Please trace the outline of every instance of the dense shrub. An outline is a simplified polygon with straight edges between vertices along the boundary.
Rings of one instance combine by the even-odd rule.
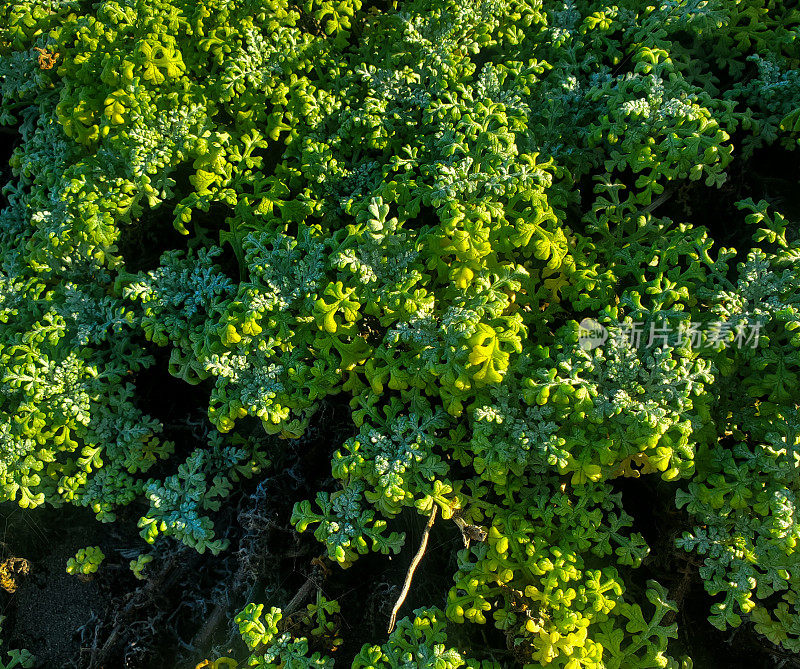
[[[226,550],[210,518],[243,477],[264,476],[280,442],[304,434],[324,399],[342,393],[351,406],[354,435],[335,448],[330,471],[337,485],[297,501],[291,521],[299,531],[312,530],[331,560],[346,568],[367,552],[397,553],[407,540],[393,519],[412,508],[424,523],[433,512],[478,536],[460,552],[449,595],[361,651],[353,666],[478,666],[488,656],[451,646],[446,634],[458,624],[496,626],[519,662],[535,667],[688,667],[668,656],[675,606],[660,583],[631,587],[649,550],[615,484],[624,476],[668,481],[688,522],[675,547],[700,555],[699,573],[715,603],[709,620],[722,629],[748,622],[783,650],[800,651],[799,531],[800,253],[790,200],[744,197],[715,208],[734,168],[742,174],[766,148],[790,164],[800,128],[800,11],[782,0],[567,1],[419,0],[362,6],[361,0],[108,0],[24,0],[0,3],[0,119],[16,136],[0,223],[0,496],[24,507],[86,505],[107,523],[123,505],[145,501],[139,526],[145,542],[167,534],[202,552]],[[161,347],[168,351],[168,373],[208,393],[208,442],[193,449],[164,438],[138,383]],[[253,602],[236,618],[257,666],[327,666],[330,660],[281,628],[281,610]],[[732,237],[742,253],[720,244]],[[246,428],[255,418],[265,435]]]

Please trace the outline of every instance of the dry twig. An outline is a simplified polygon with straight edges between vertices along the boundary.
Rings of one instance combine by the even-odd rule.
[[[396,621],[397,614],[405,600],[409,591],[413,575],[425,552],[430,531],[433,525],[437,513],[438,507],[434,504],[429,520],[424,529],[419,548],[410,565],[407,573],[403,589],[395,604],[391,614],[390,621],[388,627],[388,634],[393,631]]]

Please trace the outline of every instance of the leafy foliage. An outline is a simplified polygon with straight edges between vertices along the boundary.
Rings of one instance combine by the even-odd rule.
[[[6,651],[3,656],[0,656],[0,668],[5,669],[28,669],[34,665],[35,657],[28,651],[23,649],[17,650]],[[0,616],[0,624],[2,624],[4,617]],[[0,632],[3,628],[0,626]]]
[[[79,549],[74,557],[69,558],[66,569],[67,573],[87,576],[96,572],[105,557],[104,553],[99,546],[90,546],[88,547]]]
[[[398,554],[407,543],[402,525],[437,512],[482,538],[459,551],[447,601],[401,622],[386,644],[366,644],[354,666],[480,667],[456,641],[488,623],[500,630],[516,660],[533,667],[679,667],[668,654],[675,606],[659,582],[632,587],[649,550],[615,487],[621,477],[664,480],[691,518],[675,548],[702,555],[701,578],[715,601],[709,620],[722,630],[749,621],[773,643],[795,653],[800,647],[796,504],[800,355],[797,226],[779,198],[736,200],[741,226],[755,230],[743,256],[715,242],[719,226],[669,199],[696,206],[726,185],[731,167],[766,147],[786,158],[799,140],[797,9],[782,0],[564,1],[410,0],[379,10],[355,0],[183,0],[0,2],[0,122],[17,132],[0,224],[0,500],[28,506],[79,504],[109,523],[123,506],[142,502],[141,537],[151,544],[166,536],[215,555],[228,547],[212,520],[243,478],[263,473],[288,439],[300,438],[334,395],[349,403],[354,431],[332,449],[331,484],[296,502],[290,521],[300,533],[310,528],[330,559],[347,569],[366,553]],[[315,636],[336,636],[329,619],[338,603],[318,601],[315,633],[295,637],[281,625],[282,610],[252,601],[236,618],[253,666],[330,666],[332,658],[315,650]],[[208,423],[178,439],[148,411],[143,380],[161,357],[166,352],[166,371],[207,399]],[[604,340],[588,348],[580,325],[590,316]],[[158,259],[150,263],[131,240],[139,238]],[[131,563],[138,578],[150,555]]]

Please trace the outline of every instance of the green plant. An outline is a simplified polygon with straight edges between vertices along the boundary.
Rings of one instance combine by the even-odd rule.
[[[353,661],[353,669],[368,667],[380,668],[413,666],[429,668],[439,667],[449,669],[457,669],[464,666],[491,668],[491,663],[481,664],[466,658],[453,648],[447,648],[446,624],[441,610],[433,608],[415,610],[413,619],[403,618],[384,645],[365,645]]]
[[[0,3],[0,122],[17,132],[0,219],[0,495],[24,507],[82,505],[110,523],[123,505],[141,504],[140,535],[149,545],[168,537],[215,556],[229,547],[214,521],[243,478],[260,475],[319,419],[320,407],[336,398],[349,407],[354,430],[332,449],[330,479],[295,501],[291,522],[300,533],[311,529],[330,559],[345,569],[370,551],[393,557],[405,548],[407,529],[437,516],[475,535],[458,553],[447,599],[402,622],[386,644],[366,644],[357,666],[477,666],[503,654],[530,665],[561,667],[689,667],[669,657],[675,607],[646,562],[650,550],[618,492],[623,477],[672,487],[691,519],[675,547],[703,556],[699,574],[715,602],[710,621],[720,629],[747,623],[785,650],[797,651],[800,628],[795,578],[796,416],[800,373],[796,209],[784,179],[759,173],[759,151],[792,160],[798,133],[797,9],[782,0],[633,1],[415,0],[365,8],[359,0],[32,2]],[[254,666],[327,666],[334,660],[313,645],[336,639],[339,602],[319,597],[306,636],[285,630],[280,609],[252,602],[236,617]],[[166,426],[145,411],[148,374],[162,371],[194,388],[208,422]],[[469,660],[461,642],[491,623],[506,642]],[[735,212],[722,226],[715,218],[724,199]],[[89,555],[74,559],[73,571],[97,567]],[[150,555],[131,563],[137,577]],[[601,339],[586,341],[586,323]]]
[[[267,614],[263,615],[263,605],[250,603],[235,618],[243,639],[252,653],[247,661],[247,666],[268,668],[286,666],[294,667],[298,669],[302,667],[333,667],[333,661],[329,658],[323,657],[318,653],[309,654],[308,643],[306,637],[294,638],[289,633],[280,633],[278,627],[282,617],[281,609],[273,607]]]
[[[144,573],[147,565],[154,560],[154,556],[149,554],[140,554],[134,559],[130,561],[130,568],[136,578],[140,580],[146,580],[148,575]]]
[[[4,652],[8,656],[8,660],[0,657],[0,668],[5,669],[27,669],[34,666],[35,658],[29,651],[23,649],[21,650],[13,650]],[[0,615],[0,631],[2,631],[2,622],[6,618]]]
[[[66,569],[67,573],[85,576],[95,573],[105,558],[105,556],[99,546],[92,546],[79,549],[74,557],[69,558]]]

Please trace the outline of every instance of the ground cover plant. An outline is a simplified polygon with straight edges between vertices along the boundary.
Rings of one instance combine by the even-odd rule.
[[[800,140],[800,11],[789,0],[444,0],[108,0],[0,1],[0,131],[9,145],[0,208],[0,498],[7,528],[0,549],[6,641],[0,667],[481,667],[636,669],[730,666],[746,651],[749,666],[800,666],[800,412],[800,259],[797,145]],[[55,649],[56,613],[41,602],[87,597]]]

